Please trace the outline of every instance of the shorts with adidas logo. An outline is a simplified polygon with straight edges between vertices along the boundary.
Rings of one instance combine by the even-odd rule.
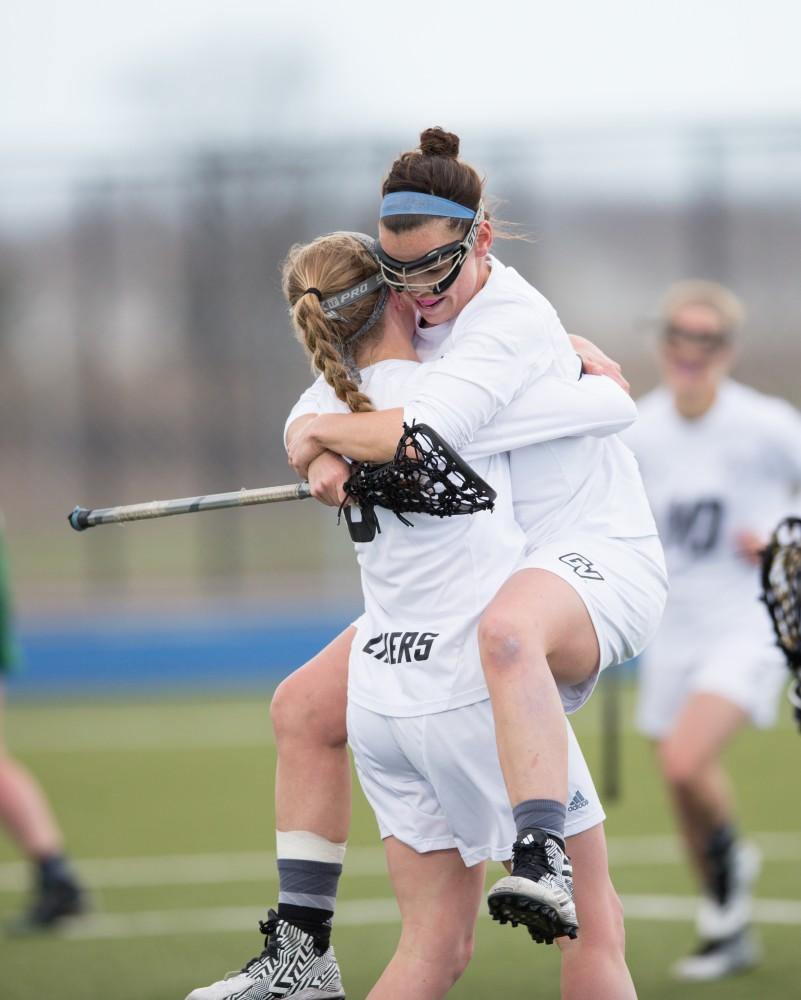
[[[544,569],[560,577],[575,590],[587,609],[598,639],[600,650],[599,671],[579,685],[558,685],[565,712],[573,713],[588,700],[603,669],[633,659],[650,643],[657,631],[665,608],[668,590],[667,574],[661,542],[656,535],[628,538],[618,538],[586,533],[566,533],[528,551],[519,569]]]
[[[350,702],[348,708],[348,735],[360,784],[377,818],[382,839],[391,835],[420,853],[456,847],[468,867],[485,860],[507,860],[515,838],[515,826],[499,762],[490,700],[484,700],[464,707],[420,716],[402,718],[385,716]],[[570,837],[603,822],[605,816],[587,765],[567,719],[569,753],[566,837]]]

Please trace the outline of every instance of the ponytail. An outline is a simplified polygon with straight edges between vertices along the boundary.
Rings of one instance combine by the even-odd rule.
[[[374,240],[361,234],[335,233],[317,239],[308,244],[292,246],[282,268],[282,288],[290,307],[290,313],[297,338],[310,356],[313,371],[320,373],[339,398],[353,412],[368,412],[374,409],[372,402],[358,387],[359,377],[355,362],[355,348],[380,332],[380,320],[388,295],[388,288],[368,282],[379,269],[372,247]],[[350,295],[361,284],[367,284],[367,291],[358,288],[358,294]],[[343,299],[351,304],[342,304]]]

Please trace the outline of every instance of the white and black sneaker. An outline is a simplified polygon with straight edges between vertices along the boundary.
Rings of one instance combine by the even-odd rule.
[[[284,920],[279,920],[276,912],[270,909],[267,921],[259,921],[259,928],[265,936],[265,948],[260,955],[250,961],[237,973],[229,973],[224,979],[192,991],[185,1000],[278,1000],[285,997],[294,1000],[346,1000],[341,978],[333,948],[319,946],[314,937]]]
[[[675,964],[671,970],[674,978],[684,981],[712,981],[745,971],[757,965],[761,957],[761,951],[753,931],[747,928],[727,938],[702,943],[694,954],[686,957]]]
[[[753,905],[752,888],[760,873],[763,854],[756,845],[747,841],[738,841],[733,848],[730,860],[716,881],[715,892],[707,891],[703,897],[697,913],[696,924],[698,935],[703,941],[714,941],[732,938],[747,927],[751,923]]]
[[[572,938],[577,937],[578,925],[573,897],[572,868],[569,859],[559,841],[540,829],[522,831],[514,845],[512,873],[496,882],[488,894],[489,911],[492,918],[503,924],[510,922],[514,927],[521,923],[526,927],[534,941],[550,944],[555,938],[565,936]]]

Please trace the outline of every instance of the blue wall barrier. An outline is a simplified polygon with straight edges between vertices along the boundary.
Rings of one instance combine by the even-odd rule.
[[[359,608],[349,608],[312,617],[294,614],[246,615],[235,613],[155,622],[145,617],[87,623],[21,623],[19,630],[23,667],[11,676],[8,687],[12,693],[28,696],[58,696],[92,693],[123,693],[156,688],[197,689],[271,686],[322,648],[357,616]]]

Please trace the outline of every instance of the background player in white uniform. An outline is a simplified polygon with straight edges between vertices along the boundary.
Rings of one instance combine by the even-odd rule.
[[[512,479],[517,518],[528,534],[527,562],[502,588],[483,617],[479,632],[484,669],[491,695],[502,767],[518,828],[513,877],[502,880],[489,894],[490,911],[498,919],[511,918],[532,926],[540,917],[530,911],[547,897],[539,885],[557,877],[566,805],[566,744],[558,683],[568,690],[567,705],[574,710],[590,695],[601,668],[635,655],[652,636],[664,604],[666,585],[661,548],[633,455],[616,437],[574,440],[569,452],[520,448],[512,452]],[[361,460],[384,461],[393,455],[404,421],[429,423],[460,451],[481,427],[546,372],[564,376],[574,362],[568,339],[551,305],[516,273],[489,256],[493,230],[484,217],[481,181],[474,170],[458,159],[457,138],[436,128],[422,135],[422,150],[399,157],[385,182],[380,224],[382,273],[389,284],[409,293],[421,319],[421,357],[434,357],[414,399],[402,409],[319,418],[290,443],[290,461],[302,476],[311,460],[326,448]],[[559,921],[569,926],[569,916],[558,909]]]
[[[360,547],[368,613],[361,625],[369,641],[354,644],[355,651],[371,645],[372,632],[385,636],[398,630],[420,639],[413,655],[404,656],[401,642],[398,655],[422,666],[422,673],[405,667],[404,678],[414,689],[413,701],[406,689],[398,690],[381,643],[372,643],[377,658],[367,653],[355,668],[357,700],[402,715],[425,712],[448,718],[447,734],[474,749],[458,756],[460,772],[479,796],[478,804],[454,795],[455,785],[448,777],[448,759],[433,760],[439,795],[449,795],[450,821],[461,823],[461,840],[442,836],[448,825],[446,817],[409,809],[409,802],[389,820],[405,842],[430,851],[433,837],[438,850],[459,843],[472,865],[485,857],[509,857],[515,830],[494,747],[491,716],[485,703],[487,696],[477,650],[474,625],[483,606],[513,569],[525,548],[524,536],[513,520],[507,487],[505,496],[506,534],[501,516],[477,525],[484,533],[464,548],[465,528],[475,533],[469,519],[458,518],[449,523],[460,538],[443,537],[443,522],[412,532],[394,519],[382,517],[381,553],[371,545]],[[608,432],[629,424],[636,414],[627,396],[606,379],[577,379],[577,366],[570,378],[543,377],[535,401],[522,399],[476,438],[471,456],[490,465],[489,479],[508,481],[508,461],[495,453],[510,440],[520,445],[559,433]],[[571,732],[571,813],[566,832],[572,837],[596,827],[604,817],[581,754]],[[359,326],[383,335],[384,349],[392,354],[391,332],[398,327],[396,312],[404,318],[402,348],[413,359],[414,312],[395,295],[383,328],[374,323],[375,301],[381,310],[384,302],[373,288],[366,315],[348,312],[349,324],[328,322],[341,336]],[[439,953],[438,972],[447,979],[465,958],[464,941],[472,935],[473,915],[459,906],[460,921],[448,920],[448,934],[432,934],[426,947]],[[279,972],[269,957],[246,966],[241,976],[194,992],[193,997],[263,996],[267,984],[256,975],[277,976]],[[364,373],[372,391],[386,383],[398,403],[410,396],[421,365],[407,361],[387,362]],[[305,937],[314,996],[333,996],[339,979],[332,953]],[[334,251],[353,267],[355,237],[343,234],[320,241],[317,250],[329,267],[314,279],[322,288],[334,288],[346,279],[334,265]],[[339,354],[319,338],[313,344],[315,363],[333,379],[344,371]],[[594,828],[587,851],[594,851],[593,878],[606,871],[603,831]],[[405,616],[434,615],[435,628],[424,629],[414,620],[407,629],[398,625],[398,606]],[[351,282],[378,265],[356,242],[358,270],[350,275]],[[403,579],[402,541],[409,552],[412,574],[399,589],[397,581]],[[280,939],[299,937],[281,919],[271,928]],[[462,579],[462,588],[433,584],[444,572]],[[296,311],[302,319],[316,306],[311,292]],[[470,877],[476,904],[483,879],[478,869]],[[459,723],[453,707],[470,705],[470,718]],[[426,678],[436,668],[434,693],[425,694]],[[433,631],[437,632],[434,654],[422,657],[434,640],[421,641]],[[428,897],[418,887],[412,894],[418,909]],[[372,787],[388,803],[387,790],[372,777]],[[363,397],[351,390],[344,394],[355,407]],[[337,401],[326,385],[326,409]],[[587,919],[589,942],[593,940],[593,917]],[[431,893],[431,864],[423,881]],[[285,832],[279,839],[299,840],[298,835]],[[456,935],[460,945],[454,951],[449,945]],[[395,612],[386,619],[384,609],[395,606]],[[421,907],[430,918],[433,911],[429,905]],[[460,869],[464,868],[461,858],[452,851]],[[447,689],[446,702],[436,693]],[[304,940],[292,940],[302,950]],[[390,976],[399,974],[396,962]]]
[[[776,522],[791,509],[791,491],[801,483],[801,415],[785,401],[766,396],[727,378],[735,356],[733,340],[743,320],[743,308],[731,292],[711,282],[684,282],[668,291],[663,307],[660,352],[663,385],[640,400],[640,420],[625,436],[637,455],[666,551],[671,590],[662,626],[642,661],[637,722],[644,733],[657,742],[659,765],[672,797],[676,818],[706,897],[698,918],[701,943],[698,954],[680,962],[674,971],[684,978],[712,978],[754,963],[757,950],[748,930],[748,887],[759,866],[753,847],[737,840],[733,799],[720,757],[726,745],[747,722],[763,727],[773,722],[784,670],[764,607],[759,602],[758,553]]]

